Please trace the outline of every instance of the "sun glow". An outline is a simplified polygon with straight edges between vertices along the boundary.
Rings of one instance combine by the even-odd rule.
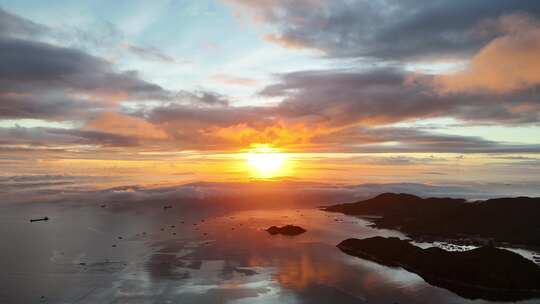
[[[253,176],[257,178],[271,178],[284,175],[288,157],[287,153],[282,153],[278,150],[267,145],[256,145],[244,155],[248,166]]]

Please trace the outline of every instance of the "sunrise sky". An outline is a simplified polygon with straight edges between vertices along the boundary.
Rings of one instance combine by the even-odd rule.
[[[139,183],[152,183],[265,179],[288,179],[342,183],[387,182],[523,184],[538,188],[540,173],[540,1],[502,0],[393,1],[315,0],[259,0],[95,1],[0,1],[0,175],[59,175],[121,178]]]

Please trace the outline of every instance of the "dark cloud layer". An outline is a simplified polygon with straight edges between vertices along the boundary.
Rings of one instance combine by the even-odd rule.
[[[359,123],[366,125],[378,125],[434,117],[453,117],[475,122],[508,123],[537,123],[540,118],[537,111],[519,111],[519,105],[540,104],[540,97],[532,90],[519,91],[504,95],[489,94],[484,92],[444,94],[439,93],[433,85],[431,76],[411,75],[397,69],[373,69],[375,70],[353,71],[336,70],[295,72],[283,75],[281,82],[267,87],[260,94],[267,96],[280,96],[286,98],[279,108],[279,114],[288,117],[305,117],[321,123],[337,126]]]
[[[422,75],[410,75],[399,69],[373,69],[369,70],[333,70],[296,72],[282,75],[280,82],[267,86],[260,94],[264,96],[285,98],[283,102],[275,106],[263,107],[196,107],[173,104],[153,108],[139,114],[154,124],[165,128],[180,145],[208,146],[234,144],[228,140],[247,130],[258,132],[260,137],[272,142],[272,133],[280,132],[279,127],[288,131],[287,137],[301,131],[297,128],[299,124],[310,133],[308,142],[314,150],[370,152],[455,152],[459,153],[522,152],[540,152],[538,145],[511,145],[490,141],[477,137],[437,134],[425,129],[392,127],[393,123],[412,122],[425,118],[448,117],[457,118],[472,124],[537,124],[540,120],[539,111],[530,111],[530,106],[540,106],[540,97],[528,90],[499,95],[487,92],[442,94],[432,83],[432,76]],[[219,137],[216,130],[231,130],[230,138]],[[400,143],[390,147],[385,143]],[[241,146],[248,141],[236,143]],[[193,133],[185,130],[198,130]],[[248,139],[259,138],[255,136]]]
[[[102,59],[95,57],[74,49],[59,47],[39,42],[16,39],[2,38],[0,42],[0,88],[1,92],[26,93],[32,93],[38,90],[57,90],[88,91],[101,90],[106,93],[115,94],[124,93],[132,98],[139,99],[164,99],[169,97],[167,92],[159,86],[140,79],[135,71],[121,72],[115,72],[110,63]]]
[[[0,9],[0,110],[0,117],[13,119],[22,118],[53,119],[59,120],[82,119],[80,114],[85,111],[92,113],[98,111],[108,104],[125,100],[170,100],[174,94],[157,85],[141,79],[136,71],[117,71],[112,63],[74,48],[63,47],[40,41],[36,38],[42,35],[50,34],[51,30],[45,26],[9,13]]]
[[[0,8],[0,37],[17,36],[23,36],[30,37],[39,35],[43,34],[49,30],[44,26],[33,22],[10,13]]]
[[[257,1],[229,0],[251,10],[261,20],[276,25],[278,32],[268,39],[293,46],[322,49],[329,57],[378,57],[376,61],[458,56],[475,53],[473,69],[447,79],[437,75],[414,74],[401,68],[360,68],[299,71],[277,75],[277,81],[265,87],[257,97],[280,99],[280,103],[268,106],[237,106],[226,96],[210,91],[182,91],[175,93],[144,79],[135,71],[118,71],[112,62],[75,48],[54,45],[35,38],[49,31],[47,27],[0,10],[0,119],[33,118],[52,121],[75,121],[78,129],[34,128],[9,128],[0,130],[0,142],[5,145],[55,146],[60,145],[85,145],[109,147],[150,147],[157,149],[224,149],[245,147],[252,143],[264,142],[317,150],[355,152],[539,152],[537,145],[510,145],[474,137],[439,134],[427,130],[395,127],[394,123],[412,122],[429,118],[455,118],[469,124],[536,125],[540,122],[540,102],[537,66],[526,62],[540,45],[540,27],[535,22],[540,15],[540,4],[534,1],[463,1],[317,1],[313,0],[285,1]],[[530,66],[529,74],[495,79],[501,83],[513,82],[503,90],[494,90],[492,78],[478,77],[492,74],[489,62],[516,53],[516,44],[524,58],[506,62],[511,67],[516,64]],[[172,62],[176,60],[157,49],[126,45],[128,51],[151,60]],[[495,71],[509,70],[505,65]]]
[[[30,147],[58,147],[74,145],[86,145],[112,147],[123,147],[134,146],[138,144],[136,138],[98,131],[74,129],[48,128],[39,127],[31,128],[15,127],[17,128],[0,128],[0,145],[22,145]],[[3,141],[2,137],[9,140]]]
[[[191,92],[187,91],[181,91],[175,96],[180,100],[184,102],[193,106],[225,106],[229,105],[229,101],[227,97],[214,92],[204,91]]]
[[[531,145],[508,144],[487,140],[480,137],[452,135],[434,133],[419,129],[405,128],[370,128],[352,127],[334,132],[315,137],[313,140],[314,144],[319,144],[324,147],[326,146],[341,147],[344,151],[351,152],[418,152],[467,153],[540,153],[540,145],[531,144]],[[393,147],[386,145],[386,143],[394,143]]]
[[[89,108],[86,102],[73,99],[68,99],[64,96],[58,95],[45,95],[38,96],[18,94],[2,94],[0,97],[0,119],[36,118],[47,119],[53,119],[65,117],[73,118],[77,115],[82,115],[81,111]]]
[[[532,90],[518,90],[503,94],[496,94],[486,91],[441,93],[435,83],[435,76],[406,73],[403,69],[392,68],[379,68],[363,70],[344,70],[300,71],[281,75],[278,82],[268,86],[260,92],[261,96],[282,98],[283,102],[274,106],[235,107],[224,104],[214,107],[172,104],[147,109],[137,114],[157,126],[162,126],[175,139],[177,144],[192,147],[221,147],[242,146],[258,140],[283,144],[283,137],[293,137],[291,144],[311,144],[312,149],[352,151],[376,151],[493,152],[511,151],[518,152],[538,152],[538,147],[534,145],[513,146],[472,137],[433,134],[425,130],[390,127],[393,123],[412,122],[428,118],[449,117],[456,118],[471,124],[501,124],[508,125],[539,124],[540,114],[536,109],[540,107],[540,97]],[[381,144],[389,142],[399,142],[400,146],[364,146],[368,144]],[[299,132],[308,132],[306,141],[299,141]]]
[[[536,1],[520,0],[479,0],[475,1],[461,0],[450,1],[446,0],[425,1],[417,0],[396,1],[392,0],[382,1],[357,0],[315,1],[307,0],[295,1],[264,1],[226,0],[247,9],[258,18],[276,26],[279,32],[269,35],[270,40],[291,47],[304,47],[324,50],[329,57],[374,57],[391,60],[439,58],[469,55],[501,33],[478,31],[483,21],[514,13],[525,12],[534,16],[540,16],[540,3]]]

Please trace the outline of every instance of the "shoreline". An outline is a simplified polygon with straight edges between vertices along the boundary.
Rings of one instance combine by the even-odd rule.
[[[491,293],[485,298],[489,300],[515,301],[517,297],[525,297],[518,300],[525,300],[540,297],[540,289],[517,289],[493,288],[465,283],[461,281],[441,278],[419,270],[416,268],[407,264],[392,260],[386,261],[367,253],[364,251],[347,247],[340,244],[337,247],[341,250],[346,253],[360,258],[364,258],[382,265],[389,267],[400,267],[410,272],[417,274],[429,284],[447,289],[455,293],[455,289],[460,289],[465,293],[476,294],[484,292]],[[480,298],[480,296],[472,296],[467,298],[474,300]],[[461,296],[467,297],[464,294],[460,293]]]

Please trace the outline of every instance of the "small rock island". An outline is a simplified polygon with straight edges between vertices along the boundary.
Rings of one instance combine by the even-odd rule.
[[[292,225],[286,225],[281,227],[273,226],[265,230],[272,235],[279,234],[290,236],[293,236],[301,234],[306,232],[307,231],[303,228],[298,226]]]
[[[417,274],[430,284],[447,289],[463,297],[474,299],[479,298],[488,300],[505,301],[514,301],[540,297],[540,267],[521,256],[508,250],[487,246],[461,252],[451,252],[435,247],[425,249],[415,246],[407,241],[396,238],[373,237],[364,239],[346,239],[336,246],[347,254],[366,259],[391,267],[400,267]]]

